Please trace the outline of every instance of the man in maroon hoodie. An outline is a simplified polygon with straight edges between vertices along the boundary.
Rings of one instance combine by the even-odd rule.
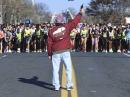
[[[60,23],[57,25],[51,28],[48,34],[48,44],[47,46],[49,59],[52,60],[53,70],[53,84],[55,88],[56,92],[57,91],[60,89],[59,72],[60,64],[61,60],[63,61],[66,69],[67,82],[66,84],[67,90],[71,90],[73,88],[72,75],[72,69],[71,65],[72,65],[70,53],[70,51],[72,48],[72,46],[70,41],[71,39],[70,40],[70,35],[71,29],[72,31],[75,27],[76,29],[77,24],[80,22],[82,14],[85,12],[83,6],[82,6],[79,13],[77,14],[73,20],[63,25],[59,25]]]

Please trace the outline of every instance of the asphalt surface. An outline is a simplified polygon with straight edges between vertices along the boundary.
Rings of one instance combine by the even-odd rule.
[[[130,97],[130,57],[120,53],[86,53],[78,52],[76,53],[72,53],[72,59],[74,67],[76,77],[78,92],[78,97]],[[61,97],[61,95],[60,91],[54,91],[53,88],[54,88],[51,83],[52,75],[52,69],[51,62],[49,61],[46,53],[24,53],[22,54],[0,54],[0,97]],[[61,70],[60,73],[61,75]]]

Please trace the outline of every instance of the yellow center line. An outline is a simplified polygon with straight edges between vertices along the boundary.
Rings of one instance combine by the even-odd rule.
[[[62,80],[61,87],[62,85],[61,93],[61,97],[68,97],[68,91],[66,89],[66,73],[64,65],[63,64],[62,76]],[[77,85],[75,73],[73,65],[72,66],[72,78],[74,86],[74,89],[71,90],[71,97],[78,97],[78,94]]]
[[[72,66],[72,78],[74,86],[74,89],[71,90],[71,97],[78,97],[78,91],[77,86],[76,77],[73,65]]]
[[[61,97],[68,97],[68,91],[66,89],[66,74],[64,65],[63,64],[62,76],[62,80],[61,87],[62,85],[61,93]]]

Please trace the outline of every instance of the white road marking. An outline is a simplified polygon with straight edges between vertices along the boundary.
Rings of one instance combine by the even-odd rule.
[[[124,53],[125,56],[130,57],[130,54]]]
[[[0,57],[0,59],[7,57],[7,55],[4,55]]]
[[[94,93],[98,92],[96,90],[91,90],[90,92]]]

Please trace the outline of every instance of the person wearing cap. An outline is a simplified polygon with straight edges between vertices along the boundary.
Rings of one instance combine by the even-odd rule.
[[[49,31],[48,36],[48,42],[47,46],[48,54],[48,58],[52,61],[53,73],[53,77],[52,82],[54,87],[57,92],[60,88],[59,73],[61,59],[63,61],[65,66],[66,70],[67,83],[66,84],[67,90],[71,90],[73,88],[72,75],[72,69],[71,65],[72,65],[70,52],[72,48],[72,46],[70,40],[71,40],[70,35],[71,31],[75,28],[76,28],[77,24],[80,22],[82,14],[85,12],[84,9],[85,8],[81,8],[79,13],[75,16],[75,18],[67,23],[63,24],[59,23],[56,23],[56,26],[52,27]]]

